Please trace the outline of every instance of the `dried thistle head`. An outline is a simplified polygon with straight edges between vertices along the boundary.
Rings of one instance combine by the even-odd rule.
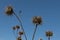
[[[17,39],[18,40],[22,40],[19,36]]]
[[[6,11],[7,16],[8,15],[12,15],[13,14],[13,10],[12,6],[8,6],[5,11]]]
[[[17,25],[13,27],[13,30],[19,29],[21,27]]]
[[[49,31],[47,31],[46,34],[47,37],[53,36],[53,32]]]
[[[33,23],[36,24],[41,24],[42,20],[43,19],[39,16],[34,16],[33,19]]]
[[[20,26],[16,25],[16,29],[20,29]]]
[[[19,35],[23,35],[23,34],[22,30],[20,33],[19,31]]]

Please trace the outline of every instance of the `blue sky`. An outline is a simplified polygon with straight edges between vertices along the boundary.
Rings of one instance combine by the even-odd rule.
[[[12,27],[16,25],[19,25],[19,23],[17,19],[16,20],[15,16],[11,15],[13,16],[9,16],[5,15],[5,9],[8,5],[12,5],[13,9],[14,7],[14,11],[20,18],[19,11],[22,10],[22,11],[21,15],[24,28],[27,36],[28,40],[31,40],[33,32],[34,26],[34,24],[32,22],[32,17],[35,16],[41,16],[42,18],[42,25],[39,25],[35,36],[35,40],[39,40],[39,38],[42,38],[43,40],[47,40],[47,37],[45,36],[45,32],[49,30],[53,31],[54,34],[53,35],[51,38],[51,40],[60,40],[59,36],[60,38],[60,31],[59,33],[60,27],[60,0],[0,0],[0,40],[16,40],[12,32]],[[23,39],[24,40],[25,40],[24,36]]]

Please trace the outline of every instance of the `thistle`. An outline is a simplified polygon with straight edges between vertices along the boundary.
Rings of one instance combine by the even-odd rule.
[[[47,31],[46,34],[47,37],[52,36],[53,36],[53,33],[51,31]]]
[[[19,32],[19,35],[23,35],[23,32]]]
[[[41,24],[42,20],[43,19],[39,16],[34,16],[33,19],[33,23],[36,24]]]
[[[36,34],[37,26],[42,23],[42,20],[40,16],[34,16],[32,21],[34,21],[32,22],[36,25],[34,31],[32,38],[32,40],[34,40],[35,34]]]
[[[46,35],[48,38],[48,40],[50,40],[50,37],[53,36],[53,32],[49,31],[48,32],[47,30]]]
[[[16,25],[16,29],[20,29],[20,26]]]
[[[12,6],[8,6],[5,11],[7,15],[12,15],[13,14],[13,10]]]
[[[22,40],[19,36],[17,39],[18,40]]]
[[[20,26],[17,25],[13,27],[13,30],[15,30],[18,29],[16,30],[20,29]]]

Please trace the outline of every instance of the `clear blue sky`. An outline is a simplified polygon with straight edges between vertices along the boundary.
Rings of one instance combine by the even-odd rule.
[[[59,36],[60,38],[60,31],[59,33],[60,29],[60,0],[0,0],[0,40],[15,40],[15,38],[12,32],[12,26],[14,26],[18,24],[19,26],[19,23],[17,19],[13,16],[9,16],[5,15],[5,10],[6,6],[11,5],[12,5],[16,14],[20,17],[19,12],[19,10],[22,10],[22,14],[21,15],[24,28],[28,38],[28,40],[31,40],[34,27],[34,24],[32,22],[32,17],[35,16],[41,16],[43,21],[42,24],[43,25],[38,26],[37,32],[35,38],[35,40],[39,40],[39,38],[43,38],[43,40],[47,40],[47,36],[46,38],[45,33],[48,29],[49,30],[53,31],[54,34],[51,38],[51,40],[60,40]],[[23,39],[24,40],[24,36]]]

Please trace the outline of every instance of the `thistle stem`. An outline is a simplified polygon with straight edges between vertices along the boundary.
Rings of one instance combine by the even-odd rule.
[[[50,40],[50,36],[49,35],[48,40]]]
[[[34,30],[33,37],[32,35],[32,40],[34,40],[34,38],[36,33],[37,27],[37,23],[36,26]]]
[[[24,30],[21,20],[15,13],[14,14],[20,23],[22,29],[24,33],[25,39],[27,40],[27,37]]]

